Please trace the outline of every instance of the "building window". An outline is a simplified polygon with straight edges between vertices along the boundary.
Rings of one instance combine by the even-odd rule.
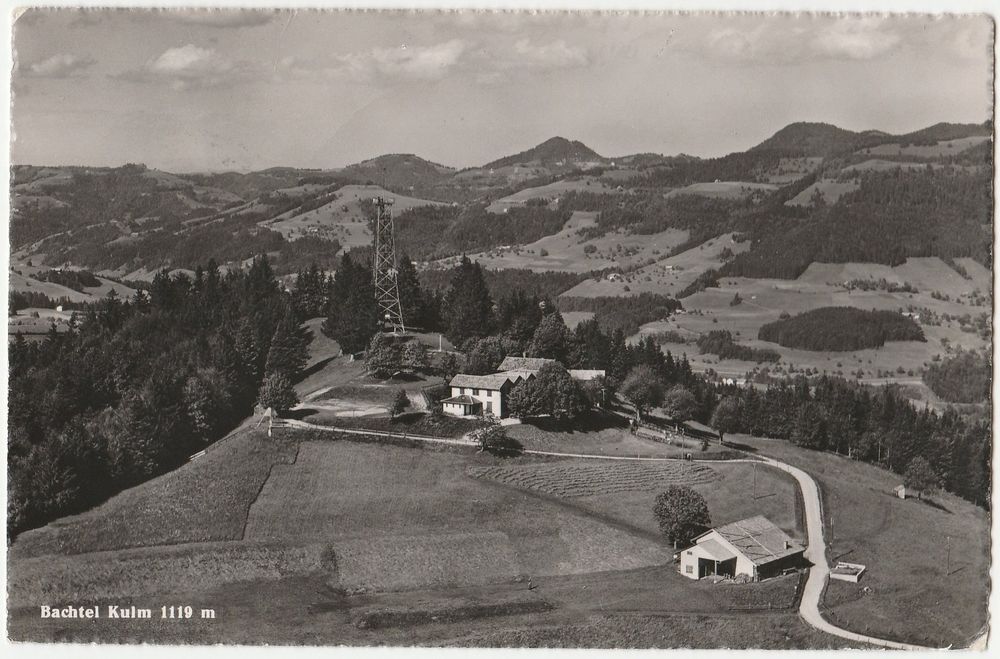
[[[693,573],[693,566],[689,564],[685,566],[685,572],[691,574],[689,573]]]
[[[689,555],[693,555],[693,552],[690,550],[689,549],[686,553]]]
[[[492,402],[488,400],[485,404],[486,412],[488,413],[492,413],[493,411]]]
[[[473,395],[478,397],[479,395],[480,397],[480,390],[476,389],[475,391],[474,389],[474,393]]]

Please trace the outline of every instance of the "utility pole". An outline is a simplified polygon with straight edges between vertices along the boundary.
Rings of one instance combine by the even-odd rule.
[[[756,482],[757,478],[756,477],[757,473],[756,462],[754,462],[753,465],[753,500],[756,500],[757,496],[756,495]]]
[[[948,576],[950,573],[950,536],[947,536],[946,541],[947,546],[946,561],[946,569],[945,576]]]

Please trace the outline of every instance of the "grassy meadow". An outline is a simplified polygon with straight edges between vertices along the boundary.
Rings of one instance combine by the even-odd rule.
[[[896,498],[890,490],[901,482],[899,475],[836,455],[800,449],[784,441],[740,437],[736,440],[756,447],[761,452],[805,469],[815,478],[822,491],[829,559],[865,564],[868,569],[857,584],[832,580],[825,594],[823,612],[830,621],[854,631],[933,646],[962,645],[975,636],[986,621],[986,606],[989,593],[990,538],[988,512],[949,494],[936,494],[930,502]],[[947,543],[951,542],[950,567]]]

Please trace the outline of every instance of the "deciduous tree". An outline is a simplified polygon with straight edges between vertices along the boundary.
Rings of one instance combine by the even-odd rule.
[[[712,525],[707,503],[702,495],[690,487],[677,485],[671,485],[656,497],[653,512],[661,531],[668,540],[672,542],[675,548],[688,545],[694,537]]]

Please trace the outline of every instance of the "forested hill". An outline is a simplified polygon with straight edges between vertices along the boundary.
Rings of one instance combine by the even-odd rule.
[[[605,159],[580,141],[571,141],[565,138],[556,136],[528,150],[490,162],[483,166],[484,169],[505,167],[523,163],[538,162],[545,163],[559,161],[599,162]]]
[[[750,152],[778,151],[788,155],[811,156],[829,156],[883,143],[892,137],[888,134],[880,131],[867,131],[859,133],[843,129],[830,124],[801,122],[791,124],[777,132],[771,137],[751,149]]]
[[[370,196],[388,192],[398,197],[400,244],[416,259],[428,259],[531,242],[559,232],[571,211],[596,211],[596,224],[580,232],[581,241],[609,233],[648,234],[675,228],[689,232],[688,247],[727,232],[751,240],[751,249],[725,264],[725,275],[794,278],[813,262],[867,261],[896,265],[911,256],[972,257],[988,265],[992,211],[992,124],[937,124],[899,137],[875,130],[855,132],[827,124],[802,122],[787,126],[749,150],[711,159],[646,153],[610,160],[578,141],[557,136],[527,150],[473,169],[455,170],[408,153],[385,155],[337,170],[276,167],[252,173],[175,174],[132,164],[116,168],[14,166],[12,173],[11,241],[13,250],[48,267],[67,265],[124,278],[162,268],[191,268],[212,258],[221,264],[239,264],[266,252],[279,274],[295,272],[314,260],[333,268],[341,250],[369,243]]]

